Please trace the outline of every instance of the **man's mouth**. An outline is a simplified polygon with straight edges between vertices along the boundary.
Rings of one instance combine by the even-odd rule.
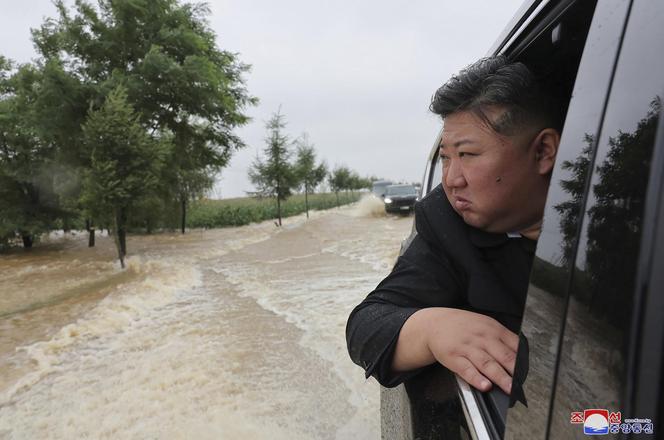
[[[457,210],[461,211],[466,210],[470,207],[471,203],[470,201],[462,197],[454,196],[454,206]]]

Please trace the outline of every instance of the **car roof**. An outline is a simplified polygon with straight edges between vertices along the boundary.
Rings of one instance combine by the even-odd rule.
[[[550,1],[546,0],[525,0],[505,27],[488,51],[487,56],[495,55],[500,52],[507,43],[515,36],[528,24],[529,18],[533,17],[533,13],[538,7],[542,7]]]

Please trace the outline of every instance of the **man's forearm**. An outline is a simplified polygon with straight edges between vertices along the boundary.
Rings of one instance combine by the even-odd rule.
[[[432,332],[432,322],[442,317],[446,309],[441,307],[433,307],[419,310],[408,318],[401,329],[393,357],[392,366],[393,371],[398,372],[404,372],[427,366],[437,361],[429,347],[428,340],[429,336]]]
[[[399,335],[392,363],[393,372],[403,372],[413,370],[438,362],[461,377],[474,387],[483,391],[490,389],[492,382],[499,385],[506,393],[510,393],[512,376],[518,345],[518,336],[492,318],[485,315],[460,309],[440,307],[433,307],[419,310],[410,316],[403,325]]]

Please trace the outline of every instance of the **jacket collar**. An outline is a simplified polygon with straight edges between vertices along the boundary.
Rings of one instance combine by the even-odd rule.
[[[476,247],[483,248],[499,246],[505,244],[510,239],[507,234],[503,233],[491,233],[480,230],[473,227],[469,226],[469,236],[470,240]]]

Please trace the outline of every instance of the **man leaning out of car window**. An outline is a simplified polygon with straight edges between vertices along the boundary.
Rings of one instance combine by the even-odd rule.
[[[434,363],[440,363],[479,390],[486,391],[495,385],[507,393],[511,391],[520,324],[536,241],[539,237],[546,195],[559,143],[562,116],[560,108],[540,85],[532,72],[522,63],[510,62],[503,56],[481,59],[455,75],[435,93],[429,109],[442,117],[444,124],[439,148],[443,170],[442,182],[417,205],[415,219],[417,235],[386,278],[350,314],[346,330],[348,349],[352,360],[386,387],[395,386]]]

